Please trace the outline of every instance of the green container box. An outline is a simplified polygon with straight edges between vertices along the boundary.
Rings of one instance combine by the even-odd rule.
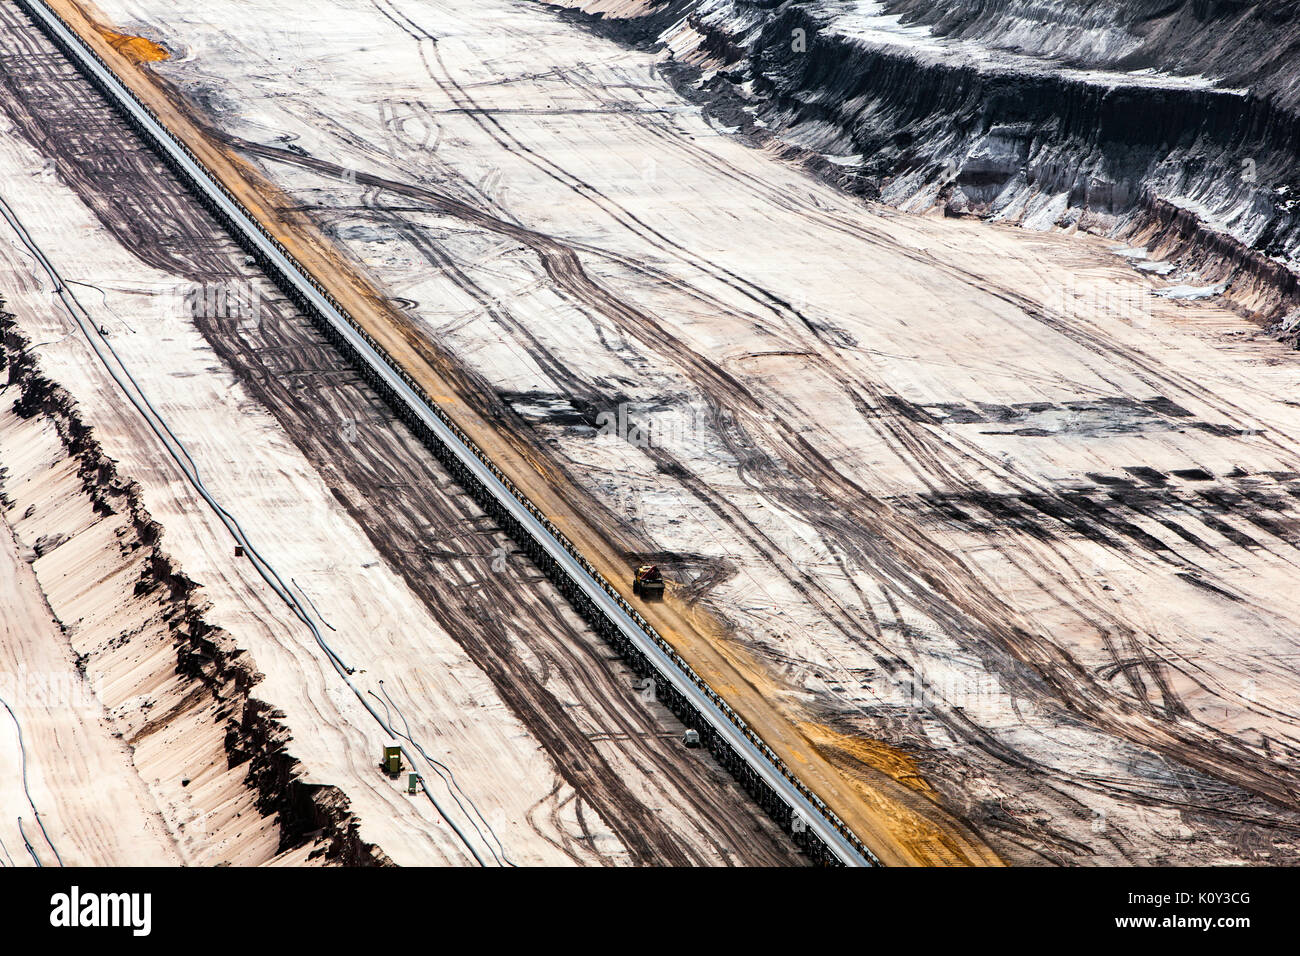
[[[385,770],[391,777],[395,778],[401,774],[401,750],[400,746],[385,746],[383,764]]]

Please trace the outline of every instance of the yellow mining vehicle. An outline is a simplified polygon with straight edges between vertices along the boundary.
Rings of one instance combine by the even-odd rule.
[[[633,585],[633,589],[635,594],[644,598],[662,597],[665,587],[663,577],[657,565],[641,565],[636,570]]]

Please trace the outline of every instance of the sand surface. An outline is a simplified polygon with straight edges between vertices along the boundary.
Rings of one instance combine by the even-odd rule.
[[[659,559],[673,584],[647,615],[888,862],[1286,862],[1296,857],[1296,629],[1297,367],[1292,355],[1210,300],[1179,299],[1174,282],[1138,272],[1104,240],[917,217],[864,206],[711,126],[655,73],[653,57],[599,40],[537,5],[501,0],[331,0],[308,21],[286,19],[273,3],[113,1],[99,6],[116,31],[147,36],[173,53],[136,76],[170,83],[170,109],[212,126],[208,150],[253,165],[247,189],[315,263],[335,262],[363,317],[612,579],[624,581],[638,557]],[[289,525],[293,553],[331,545]],[[288,496],[269,496],[258,518],[275,527]],[[343,604],[324,611],[329,620],[365,620],[365,608]],[[255,649],[272,678],[292,666]],[[275,612],[266,603],[247,615],[250,629]],[[211,585],[230,575],[209,555]]]
[[[418,761],[438,808],[378,773],[379,750],[390,741],[286,606],[234,550],[231,537],[88,349],[88,341],[51,302],[51,284],[11,235],[4,246],[7,306],[34,344],[43,372],[68,387],[105,450],[141,488],[150,513],[163,526],[168,550],[210,605],[205,618],[235,637],[263,675],[255,693],[274,707],[294,734],[288,746],[310,781],[341,787],[361,823],[361,835],[399,863],[473,863],[442,810],[488,863],[797,862],[796,852],[703,754],[682,755],[680,723],[651,701],[545,584],[519,585],[529,574],[430,458],[351,375],[317,362],[338,362],[305,322],[253,271],[174,181],[161,190],[153,175],[157,161],[111,128],[112,114],[96,111],[84,96],[68,105],[47,102],[17,117],[24,130],[50,134],[64,151],[50,164],[16,137],[5,138],[0,189],[81,296],[120,358],[189,452],[214,498],[226,504],[256,546],[299,594],[365,700],[400,726],[429,756]],[[258,323],[196,322],[184,300],[199,275],[246,283],[264,302]],[[493,640],[496,666],[513,668],[548,722],[534,735],[459,642]],[[378,528],[417,538],[397,555],[417,567],[398,567],[369,537]],[[111,146],[81,151],[79,136],[117,135]],[[580,753],[559,772],[549,755],[562,744]],[[293,374],[248,364],[296,360]],[[17,47],[40,40],[16,30],[7,35]],[[139,217],[159,225],[159,235],[141,235]],[[252,383],[245,392],[227,361]],[[306,397],[298,383],[319,378]]]
[[[3,746],[0,750],[0,848],[6,865],[56,865],[59,859],[68,866],[167,865],[179,862],[179,855],[152,799],[137,776],[128,749],[112,735],[101,703],[75,665],[75,653],[56,623],[31,567],[32,551],[23,554],[7,524],[0,524],[0,593],[5,594],[5,613],[0,619],[0,697],[13,711],[0,707]]]

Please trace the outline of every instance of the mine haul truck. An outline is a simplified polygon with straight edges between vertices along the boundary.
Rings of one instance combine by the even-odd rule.
[[[656,565],[642,565],[637,568],[634,576],[633,589],[636,595],[647,598],[662,597],[664,590],[664,581],[661,573]]]

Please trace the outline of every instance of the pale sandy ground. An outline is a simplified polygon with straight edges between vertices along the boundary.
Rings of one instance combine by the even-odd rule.
[[[580,824],[573,816],[580,810],[527,730],[505,710],[488,681],[391,572],[270,418],[241,392],[182,316],[174,278],[150,270],[113,241],[70,192],[42,172],[43,160],[13,138],[0,138],[0,189],[68,278],[87,284],[80,292],[114,328],[145,332],[112,339],[124,361],[190,451],[215,497],[227,503],[255,544],[286,579],[293,578],[329,623],[331,646],[360,673],[353,680],[363,691],[377,689],[380,678],[411,722],[414,737],[452,769],[518,864],[569,862],[556,826],[593,834],[570,852],[592,847],[618,861],[617,840],[590,813]],[[311,636],[245,562],[234,559],[231,539],[128,405],[53,300],[50,285],[7,231],[0,249],[7,307],[36,348],[44,372],[73,391],[85,419],[121,472],[140,482],[149,513],[165,528],[165,547],[212,605],[206,619],[238,637],[266,677],[254,693],[283,712],[289,728],[300,728],[289,748],[306,766],[306,781],[343,786],[361,822],[361,835],[402,864],[465,863],[469,856],[426,800],[413,798],[377,770],[381,748],[389,741],[323,657]],[[81,560],[96,561],[92,544],[83,544]],[[184,737],[184,727],[173,728],[172,747]]]
[[[9,580],[16,598],[4,648],[14,665],[15,686],[5,694],[18,715],[29,761],[30,798],[48,831],[48,852],[32,834],[32,815],[18,806],[27,823],[16,832],[35,845],[16,860],[27,865],[119,865],[304,863],[316,846],[312,840],[282,852],[279,825],[258,810],[258,794],[246,783],[247,765],[229,767],[222,714],[230,707],[177,673],[177,654],[161,588],[138,591],[150,560],[134,531],[123,499],[110,499],[110,511],[95,508],[82,483],[80,462],[71,458],[46,417],[19,417],[13,409],[18,386],[9,386],[0,407],[0,459],[5,463],[3,533],[22,560]],[[28,802],[19,777],[5,782]]]
[[[439,342],[504,394],[637,551],[675,553],[682,598],[725,618],[781,691],[779,704],[833,753],[836,731],[885,740],[917,754],[928,780],[1010,858],[1158,862],[1289,859],[1294,852],[1297,660],[1293,480],[1298,470],[1295,358],[1214,305],[1153,297],[1174,283],[1137,275],[1101,241],[871,211],[712,128],[656,76],[652,57],[596,40],[537,6],[500,0],[333,0],[296,19],[271,2],[103,2],[110,19],[169,44],[177,58],[158,67],[227,133],[279,150],[289,143],[332,164],[322,176],[283,151],[264,171],[304,203]],[[534,252],[495,229],[436,214],[419,197],[348,185],[349,168],[437,189],[563,242],[616,301],[579,301],[540,269]],[[616,414],[621,401],[663,427],[649,449],[572,425],[572,412]],[[1036,508],[1042,498],[1088,506],[1074,518],[1106,543],[1079,534]],[[1168,474],[1199,467],[1212,475],[1210,486]],[[1127,468],[1162,471],[1163,483],[1147,485]]]
[[[31,567],[32,551],[22,554],[7,525],[0,522],[0,594],[4,595],[4,612],[0,619],[0,694],[19,722],[27,761],[26,776],[31,798],[24,792],[18,731],[9,713],[0,711],[0,844],[6,865],[36,865],[24,846],[23,834],[44,866],[58,862],[35,819],[31,806],[34,802],[49,838],[65,865],[170,865],[180,858],[157,809],[138,776],[127,748],[112,736],[101,703],[75,666],[75,653],[56,624]]]

